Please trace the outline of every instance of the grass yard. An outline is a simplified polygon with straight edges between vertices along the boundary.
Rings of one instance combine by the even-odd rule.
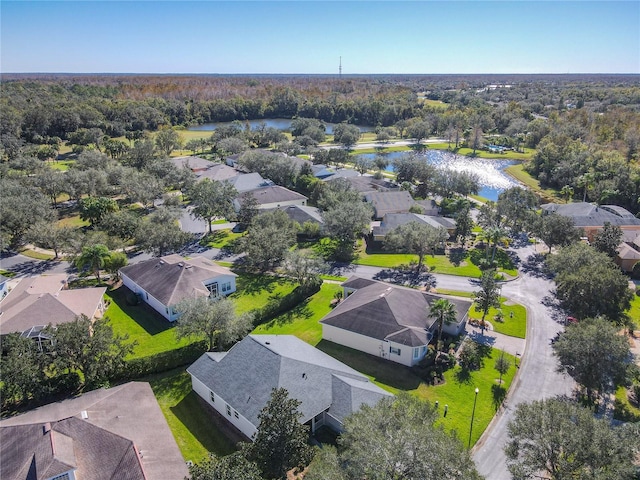
[[[15,272],[11,272],[6,270],[0,269],[0,275],[4,276],[6,278],[12,278],[16,276],[16,274]]]
[[[434,403],[438,400],[440,413],[448,404],[448,414],[439,421],[447,429],[455,432],[464,445],[468,444],[470,422],[475,393],[475,388],[479,388],[471,444],[475,444],[495,414],[513,379],[516,370],[513,366],[503,378],[502,386],[498,385],[499,374],[494,368],[495,361],[503,353],[495,349],[488,349],[481,370],[466,373],[458,366],[444,373],[445,383],[437,386],[427,385],[407,367],[323,340],[318,345],[319,349],[366,375],[380,387],[395,394],[405,391],[423,400]],[[505,353],[505,357],[513,364],[516,358]]]
[[[221,230],[215,231],[210,234],[205,235],[201,241],[200,240],[200,245],[211,248],[217,248],[221,249],[226,248],[231,248],[236,240],[243,236],[245,232],[241,233],[235,233],[230,229]],[[222,223],[226,223],[226,221],[222,221]]]
[[[541,187],[539,181],[526,172],[523,164],[510,165],[505,170],[505,172],[520,182],[539,195],[544,201],[565,203],[565,200],[561,197],[557,191],[550,189],[545,189]]]
[[[75,164],[75,160],[59,160],[61,161],[45,162],[54,170],[63,171],[67,171],[71,165]]]
[[[504,315],[504,322],[498,322],[493,319],[497,312],[497,309],[491,307],[485,319],[493,325],[495,331],[502,334],[519,338],[526,338],[526,318],[527,320],[526,308],[522,305],[509,302],[507,298],[501,297],[501,309]],[[468,298],[473,298],[473,293],[467,292],[444,289],[437,289],[438,293],[442,295],[449,295]],[[469,317],[475,319],[482,319],[482,312],[477,312],[473,306],[469,312]],[[513,311],[513,317],[510,315]]]
[[[90,225],[90,222],[86,220],[82,220],[78,214],[74,215],[61,218],[56,222],[60,226],[76,228],[80,228],[85,227]]]
[[[53,254],[44,253],[27,248],[22,248],[19,252],[20,254],[25,256],[31,258],[39,260],[52,260],[55,258]]]
[[[242,313],[261,308],[268,304],[270,300],[287,295],[296,287],[295,283],[283,278],[275,276],[241,273],[236,279],[237,291],[228,297],[232,299],[236,302],[236,309],[238,313]]]
[[[190,375],[182,368],[141,379],[149,382],[170,428],[185,460],[190,460],[197,464],[208,456],[211,451],[217,455],[226,455],[235,451],[234,445],[212,422],[211,414],[201,404],[196,393],[192,389]]]
[[[384,268],[393,268],[403,265],[407,265],[418,260],[417,255],[411,254],[378,252],[364,247],[364,243],[360,241],[357,253],[357,257],[353,264],[373,266]],[[477,278],[481,277],[481,271],[477,266],[464,260],[460,262],[459,266],[454,265],[448,256],[444,255],[428,255],[424,257],[424,263],[431,268],[434,273],[439,273]]]
[[[630,308],[626,313],[627,313],[635,324],[636,329],[640,330],[640,296],[636,295],[633,295]]]
[[[627,394],[627,389],[622,386],[616,390],[614,408],[614,419],[629,422],[640,422],[640,409],[632,405],[629,401]]]
[[[478,158],[509,160],[527,160],[531,158],[536,150],[525,148],[523,153],[512,151],[507,151],[504,153],[495,153],[477,149],[474,155],[473,149],[464,147],[457,147],[459,148],[451,147],[448,143],[444,142],[442,143],[429,143],[428,145],[429,149],[436,150],[447,150],[459,155]]]
[[[267,323],[257,327],[253,332],[257,334],[283,334],[294,335],[308,343],[315,346],[322,340],[322,329],[319,320],[322,318],[331,310],[330,303],[337,291],[343,291],[341,285],[324,283],[320,291],[293,309],[279,316]]]
[[[128,290],[124,285],[116,289],[108,291],[106,295],[111,302],[104,315],[110,319],[109,323],[113,328],[115,334],[128,334],[130,341],[138,342],[130,358],[137,358],[149,356],[160,352],[173,350],[192,343],[193,340],[187,339],[177,340],[173,329],[170,323],[144,303],[135,306],[127,305],[126,296]]]

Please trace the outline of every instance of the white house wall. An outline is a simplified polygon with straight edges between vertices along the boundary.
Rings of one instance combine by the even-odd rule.
[[[412,366],[418,363],[424,356],[421,345],[418,358],[413,359],[413,347],[374,338],[346,330],[330,325],[322,324],[322,338],[329,341],[366,353],[408,366]],[[399,349],[400,355],[391,352],[391,348]]]
[[[152,296],[124,274],[120,274],[124,285],[128,287],[131,291],[138,295],[146,303],[159,313],[165,318],[170,321],[175,321],[177,314],[170,315],[171,311],[167,312],[168,307]]]
[[[235,416],[236,411],[233,405],[230,405],[230,416],[227,412],[227,403],[220,396],[213,392],[199,380],[192,375],[192,387],[195,392],[211,406],[217,411],[229,422],[249,438],[252,439],[257,431],[257,427],[239,413],[237,419]],[[214,401],[211,400],[211,396],[212,392],[214,397]]]

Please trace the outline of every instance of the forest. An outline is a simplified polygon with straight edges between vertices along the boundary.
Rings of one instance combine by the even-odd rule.
[[[2,175],[8,175],[7,162],[20,165],[27,158],[56,159],[63,144],[71,147],[74,154],[93,148],[122,159],[147,132],[173,128],[177,130],[207,122],[280,118],[317,119],[322,129],[322,122],[348,123],[375,127],[380,138],[442,138],[458,147],[463,144],[476,147],[488,142],[517,150],[525,146],[536,150],[524,168],[544,186],[561,191],[569,198],[622,205],[635,213],[639,211],[640,179],[638,152],[640,141],[640,77],[636,75],[358,75],[351,76],[303,75],[236,76],[228,75],[98,75],[11,74],[2,76],[0,94],[0,154],[5,164]],[[323,139],[322,133],[314,139],[299,135],[296,153],[305,153]],[[276,134],[273,144],[269,138],[248,142],[249,147],[274,147],[282,138]]]

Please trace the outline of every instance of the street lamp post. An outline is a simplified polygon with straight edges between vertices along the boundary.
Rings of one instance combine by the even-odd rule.
[[[478,393],[479,393],[479,388],[475,388],[475,394],[473,407],[471,420],[469,436],[468,448],[472,447],[471,446],[471,438],[473,426],[475,411]]]

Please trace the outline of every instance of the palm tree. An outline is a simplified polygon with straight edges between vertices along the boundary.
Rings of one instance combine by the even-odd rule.
[[[82,253],[75,262],[78,269],[89,268],[96,276],[99,283],[100,281],[100,269],[104,268],[106,262],[110,256],[110,252],[106,246],[101,244],[97,244],[91,246],[83,247]]]
[[[446,299],[439,299],[430,304],[428,318],[435,318],[437,323],[438,331],[436,348],[437,350],[441,340],[442,330],[444,325],[447,324],[455,323],[457,319],[455,305]]]

